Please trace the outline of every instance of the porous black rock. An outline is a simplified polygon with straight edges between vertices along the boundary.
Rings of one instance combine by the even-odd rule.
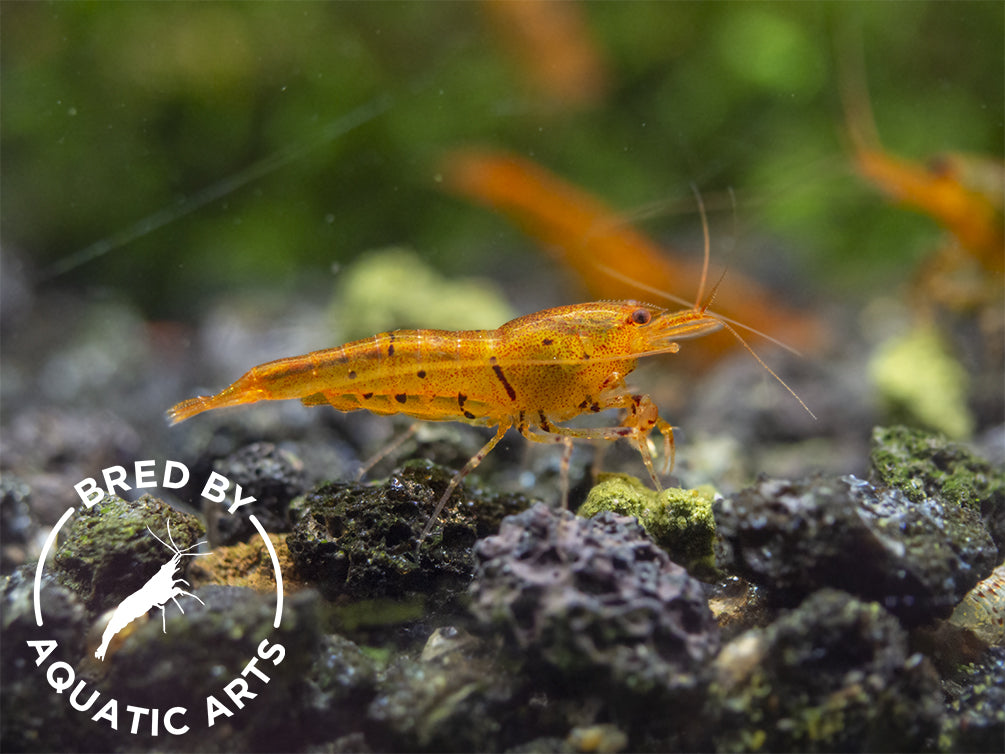
[[[473,574],[471,548],[477,539],[495,530],[504,515],[521,510],[528,502],[520,496],[470,494],[463,486],[440,513],[418,552],[415,546],[435,506],[452,478],[451,471],[423,460],[403,463],[383,484],[333,483],[321,485],[293,503],[290,513],[295,525],[286,542],[299,576],[317,587],[328,600],[344,595],[359,599],[425,594],[433,604],[452,599],[451,595],[463,593]]]
[[[511,644],[534,661],[542,661],[568,677],[586,676],[594,689],[606,689],[609,695],[677,692],[698,687],[705,666],[719,648],[719,633],[700,584],[656,546],[633,517],[623,517],[607,512],[587,520],[540,504],[503,521],[499,534],[482,540],[476,544],[477,572],[471,591],[473,613],[485,627],[502,631]]]
[[[913,501],[897,488],[878,488],[854,476],[814,477],[801,480],[765,479],[714,505],[715,519],[724,544],[725,567],[763,587],[779,602],[791,605],[820,588],[830,587],[844,590],[864,599],[877,601],[910,626],[948,615],[965,594],[992,570],[999,554],[976,508],[925,496]]]
[[[939,679],[933,667],[922,655],[909,653],[907,633],[893,616],[875,603],[865,603],[839,590],[821,590],[765,628],[747,631],[725,646],[715,662],[716,679],[711,687],[708,725],[715,726],[717,751],[915,751],[932,749],[944,717]]]
[[[294,454],[272,443],[258,442],[246,446],[214,462],[213,470],[224,477],[232,484],[240,485],[243,498],[253,497],[255,502],[244,505],[229,516],[221,505],[210,504],[216,515],[207,515],[210,525],[211,539],[215,545],[229,545],[248,540],[258,533],[247,517],[254,514],[267,532],[288,532],[287,510],[291,501],[306,490],[306,477],[303,464]]]

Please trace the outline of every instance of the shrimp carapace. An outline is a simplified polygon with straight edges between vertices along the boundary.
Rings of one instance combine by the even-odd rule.
[[[429,421],[448,420],[498,428],[494,437],[456,474],[437,506],[424,535],[459,482],[472,471],[512,426],[532,441],[571,443],[572,439],[629,440],[637,449],[655,485],[659,486],[647,439],[654,427],[663,434],[668,469],[672,467],[673,433],[649,397],[632,391],[624,382],[641,357],[678,351],[680,339],[704,335],[729,325],[700,307],[675,312],[636,301],[612,301],[563,306],[519,317],[491,331],[400,330],[376,335],[341,346],[258,365],[216,395],[196,397],[179,403],[166,413],[173,424],[208,410],[267,400],[299,399],[306,405],[328,404],[341,411],[365,409],[377,414],[403,414]],[[623,409],[622,423],[609,427],[573,428],[560,424],[582,414],[599,412],[609,409]]]

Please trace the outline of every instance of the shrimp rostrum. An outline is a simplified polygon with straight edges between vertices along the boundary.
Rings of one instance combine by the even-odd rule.
[[[254,368],[218,394],[185,400],[167,411],[173,424],[208,410],[265,400],[299,399],[306,405],[330,404],[342,412],[365,409],[377,414],[405,414],[421,420],[450,420],[497,428],[494,436],[457,473],[442,496],[422,536],[426,534],[455,488],[485,457],[512,427],[534,442],[560,442],[571,448],[572,440],[628,440],[638,450],[656,488],[660,488],[647,437],[654,428],[663,434],[668,470],[673,463],[673,431],[648,396],[633,391],[625,382],[642,357],[679,351],[679,340],[706,334],[730,325],[701,306],[676,312],[636,301],[605,301],[558,307],[519,317],[494,330],[453,331],[437,330],[397,330],[329,349],[265,363]],[[624,416],[617,426],[577,428],[562,425],[576,416],[620,408]]]

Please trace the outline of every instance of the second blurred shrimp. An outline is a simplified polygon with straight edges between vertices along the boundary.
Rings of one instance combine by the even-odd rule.
[[[577,275],[592,297],[616,299],[643,295],[644,290],[628,281],[637,281],[670,294],[694,289],[702,274],[700,259],[688,260],[672,254],[626,223],[622,217],[586,192],[566,182],[531,161],[509,153],[487,149],[465,149],[452,152],[444,162],[445,184],[451,191],[501,212]],[[812,314],[794,310],[778,302],[778,297],[756,282],[733,270],[721,281],[716,304],[722,314],[799,349],[809,351],[819,348],[826,338],[826,329]],[[703,354],[716,354],[734,347],[728,339],[708,338],[701,343]]]

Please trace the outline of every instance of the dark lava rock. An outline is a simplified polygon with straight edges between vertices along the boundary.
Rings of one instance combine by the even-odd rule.
[[[900,426],[874,428],[870,458],[872,470],[870,477],[875,483],[900,489],[911,501],[921,503],[927,498],[935,498],[963,507],[971,507],[980,512],[992,537],[1000,551],[1005,551],[1005,470],[993,467],[961,444],[950,442],[941,436]]]
[[[91,507],[83,507],[77,511],[61,534],[63,542],[56,551],[54,569],[57,579],[81,596],[89,610],[98,612],[116,607],[127,596],[142,587],[174,554],[153,536],[148,529],[170,547],[171,540],[181,551],[194,545],[204,533],[203,526],[195,517],[175,510],[165,503],[149,495],[144,495],[134,502],[107,495]],[[186,564],[184,557],[180,563],[178,577],[183,577]]]
[[[542,661],[569,678],[582,678],[598,693],[623,697],[625,692],[680,695],[697,687],[703,666],[714,656],[719,646],[718,628],[705,601],[702,585],[652,542],[635,519],[606,512],[588,520],[538,504],[527,511],[504,520],[499,534],[477,543],[478,573],[471,590],[474,615],[487,627],[500,630],[533,663]]]
[[[370,738],[383,750],[476,751],[499,750],[515,740],[523,740],[526,727],[513,719],[514,712],[525,705],[510,705],[514,683],[482,649],[482,642],[449,626],[431,635],[419,658],[401,657],[382,674],[379,692],[368,708],[368,716],[372,724]]]
[[[291,512],[295,527],[286,542],[300,577],[315,584],[328,600],[343,595],[356,598],[397,597],[419,592],[436,599],[465,589],[474,570],[471,548],[476,540],[495,531],[504,516],[526,507],[528,501],[520,496],[472,496],[462,489],[444,508],[416,556],[416,543],[435,506],[454,474],[425,460],[407,462],[378,487],[354,483],[326,483],[295,502]]]
[[[932,748],[943,717],[942,697],[936,672],[922,655],[908,653],[907,634],[894,617],[875,603],[865,603],[837,590],[822,590],[766,628],[749,630],[725,646],[715,662],[717,679],[711,686],[715,741],[718,751],[915,751]]]
[[[165,709],[180,705],[188,710],[184,720],[193,729],[183,736],[151,738],[142,731],[122,742],[132,749],[149,748],[183,751],[295,751],[323,733],[304,724],[313,718],[311,690],[305,680],[320,637],[315,595],[301,593],[284,600],[282,625],[275,629],[276,596],[238,587],[208,586],[195,592],[203,604],[190,599],[184,606],[185,614],[173,609],[168,612],[165,632],[159,616],[139,625],[115,651],[109,651],[96,683],[110,696],[135,705]],[[207,699],[211,695],[230,710],[215,717],[213,726],[208,725]],[[236,700],[225,691],[229,685],[244,682],[247,695]]]
[[[22,567],[4,581],[0,628],[0,675],[5,683],[0,698],[0,751],[24,751],[111,750],[115,744],[113,732],[94,723],[87,717],[70,708],[63,697],[57,696],[46,680],[47,667],[58,661],[76,664],[83,649],[88,622],[85,609],[75,594],[55,581],[51,574],[43,575],[40,591],[43,626],[38,626],[35,619],[34,586],[35,566]],[[38,666],[39,652],[26,642],[55,640],[57,648]]]
[[[779,602],[792,604],[821,587],[839,588],[865,599],[878,601],[910,626],[948,615],[966,592],[992,571],[999,554],[977,511],[973,506],[962,506],[929,497],[914,502],[898,489],[880,489],[852,476],[839,478],[819,477],[802,480],[761,479],[753,486],[714,504],[715,518],[725,546],[726,568],[766,588]]]
[[[32,671],[37,653],[25,645],[28,640],[54,639],[68,655],[77,656],[82,652],[88,624],[87,614],[81,602],[75,594],[55,581],[51,574],[43,574],[40,585],[40,605],[43,625],[38,627],[35,616],[34,589],[35,568],[34,564],[20,568],[5,581],[1,600],[2,614],[0,624],[3,640],[0,644],[3,676],[6,680],[14,675],[22,675]]]
[[[35,550],[36,543],[33,541],[37,527],[31,515],[31,489],[25,482],[9,474],[5,474],[0,480],[0,529],[3,533],[3,539],[0,545],[0,573],[8,574],[31,557],[37,560],[38,554]]]
[[[206,509],[213,546],[237,544],[257,535],[257,531],[247,518],[254,514],[268,533],[288,531],[287,510],[291,501],[305,491],[306,479],[303,463],[291,453],[271,443],[262,442],[249,445],[215,462],[212,469],[234,484],[240,484],[242,497],[254,496],[255,502],[242,506],[233,514],[229,514],[223,505],[208,503],[214,516]]]
[[[939,750],[946,752],[1002,752],[1005,741],[1005,647],[993,647],[986,652],[979,662],[962,666],[952,677],[942,683],[948,702],[949,714],[945,722],[939,742]]]
[[[377,673],[377,663],[350,640],[334,634],[327,634],[322,637],[306,679],[313,691],[313,705],[318,720],[324,727],[324,737],[328,740],[361,732],[367,707],[376,693]]]

